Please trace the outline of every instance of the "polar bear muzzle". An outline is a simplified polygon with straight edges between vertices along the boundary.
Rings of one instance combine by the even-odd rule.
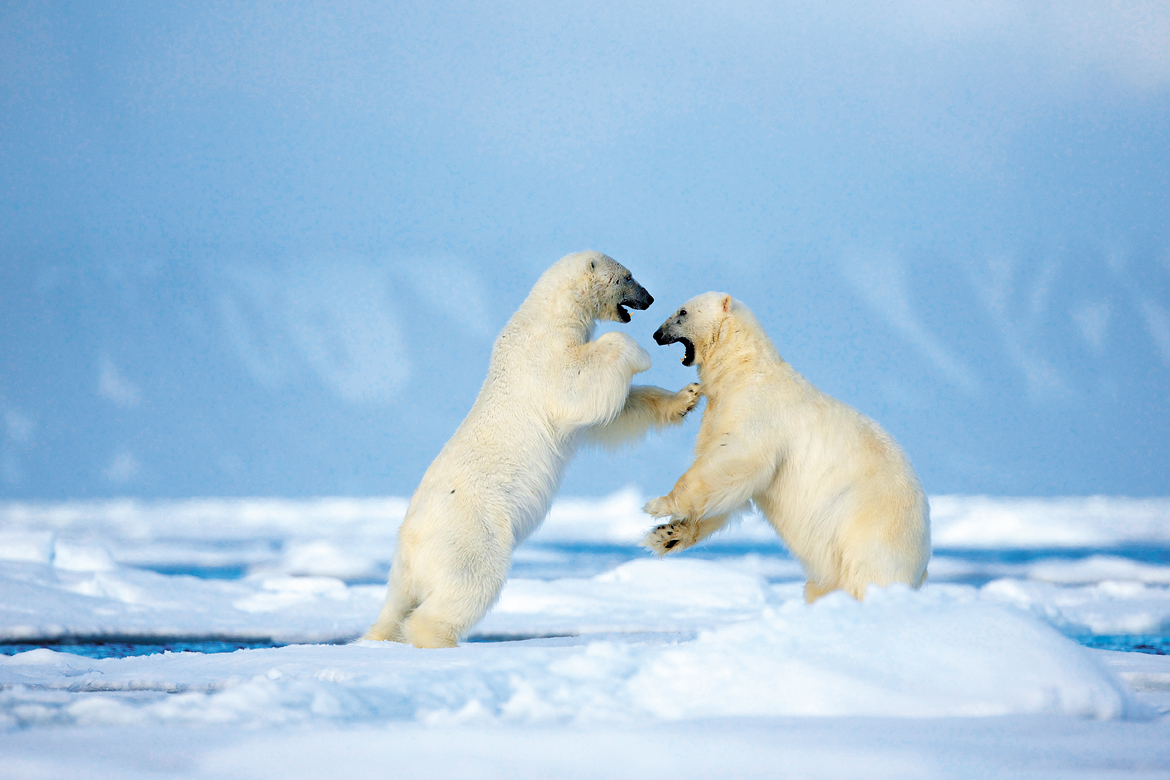
[[[625,307],[640,310],[646,310],[653,302],[653,298],[648,291],[631,277],[623,282],[623,287],[620,298],[615,307],[619,318],[624,323],[629,323],[631,318]]]
[[[673,332],[671,327],[675,318],[673,317],[662,325],[653,335],[655,342],[660,345],[663,346],[673,343],[683,343],[685,351],[682,360],[682,364],[689,367],[693,365],[695,358],[695,351],[693,343],[688,337]]]

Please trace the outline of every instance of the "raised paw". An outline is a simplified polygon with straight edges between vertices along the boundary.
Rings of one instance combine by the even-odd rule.
[[[679,422],[696,407],[702,395],[700,383],[691,383],[685,387],[676,394],[675,399],[679,404],[674,413],[673,417],[675,422]]]
[[[669,552],[684,549],[694,544],[694,534],[690,524],[683,521],[675,521],[667,524],[660,525],[651,530],[643,540],[642,545],[661,557]]]
[[[668,498],[664,496],[652,499],[645,504],[643,508],[644,512],[654,517],[666,517],[672,515],[673,511],[669,507]]]
[[[624,333],[616,331],[611,331],[600,336],[593,343],[606,354],[611,355],[625,365],[632,374],[641,373],[650,369],[651,363],[649,353],[631,337]]]
[[[634,346],[638,349],[632,360],[632,366],[634,373],[642,373],[651,369],[651,359],[648,352],[635,342]]]

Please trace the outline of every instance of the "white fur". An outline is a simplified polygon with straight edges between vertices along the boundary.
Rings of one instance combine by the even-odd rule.
[[[513,549],[534,531],[543,520],[583,433],[606,444],[637,436],[653,425],[678,423],[699,399],[696,385],[673,394],[655,387],[630,387],[630,377],[651,367],[648,354],[629,336],[613,331],[591,341],[597,318],[621,320],[620,297],[624,288],[638,287],[624,267],[599,252],[585,252],[564,257],[545,272],[496,339],[487,376],[472,409],[424,475],[411,500],[399,535],[385,605],[364,638],[408,642],[420,647],[453,646],[495,603],[508,573]]]
[[[802,564],[807,576],[805,598],[810,601],[839,588],[861,600],[869,584],[904,583],[916,588],[923,583],[930,554],[929,512],[926,497],[905,452],[876,422],[817,389],[785,362],[748,308],[723,293],[706,293],[687,302],[664,324],[660,334],[692,340],[703,395],[708,399],[696,445],[696,460],[668,495],[648,501],[645,511],[656,517],[672,516],[672,521],[653,530],[643,543],[660,554],[683,549],[708,536],[754,502]]]

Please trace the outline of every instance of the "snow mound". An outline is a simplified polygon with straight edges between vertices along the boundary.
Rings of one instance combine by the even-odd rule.
[[[93,571],[65,569],[17,560],[0,569],[0,639],[8,641],[65,637],[126,636],[164,638],[209,637],[302,642],[345,641],[361,634],[376,614],[386,594],[385,585],[349,585],[333,577],[256,574],[234,582],[169,576],[123,567]],[[593,578],[567,578],[551,581],[512,579],[506,585],[497,606],[475,630],[476,635],[524,637],[616,631],[689,631],[758,616],[773,592],[761,577],[707,561],[685,559],[661,561],[645,559],[626,563]]]
[[[376,612],[385,594],[385,586],[349,586],[335,578],[255,575],[238,581],[203,580],[187,576],[168,576],[116,565],[90,547],[69,551],[65,567],[15,560],[0,568],[0,640],[22,641],[72,637],[132,636],[157,638],[214,637],[284,641],[334,641],[358,635]]]
[[[705,633],[693,642],[665,652],[642,668],[629,684],[643,708],[663,718],[690,718],[711,715],[897,716],[917,717],[1004,715],[1018,713],[1055,713],[1105,718],[1121,716],[1128,708],[1125,687],[1101,668],[1085,650],[1032,617],[977,599],[970,589],[949,587],[914,593],[900,586],[872,592],[865,604],[834,593],[810,608],[792,601],[754,621]]]
[[[51,531],[0,531],[0,561],[23,561],[49,564],[52,560],[53,552],[53,535]]]
[[[982,594],[985,599],[1011,604],[1025,610],[1070,635],[1144,635],[1170,632],[1170,589],[1134,581],[1106,580],[1095,584],[1076,587],[1063,587],[1047,582],[1000,579],[983,586]]]
[[[832,595],[809,607],[794,598],[747,619],[696,634],[603,634],[594,636],[465,645],[452,650],[426,651],[391,643],[364,642],[347,646],[303,646],[243,651],[216,657],[187,653],[96,660],[39,650],[0,660],[0,722],[101,724],[210,723],[256,726],[313,722],[367,722],[414,721],[433,726],[485,722],[605,724],[755,716],[873,716],[918,717],[1056,714],[1109,719],[1137,713],[1124,684],[1085,650],[1025,612],[982,599],[972,587],[935,587],[917,593],[901,588],[875,591],[865,604]],[[610,579],[617,584],[639,578],[636,566]]]
[[[756,617],[765,606],[769,589],[762,577],[739,572],[723,565],[696,559],[653,560],[645,559],[628,562],[595,577],[546,581],[518,579],[508,581],[497,605],[476,630],[478,634],[517,635],[543,635],[563,633],[594,633],[604,631],[685,631]]]

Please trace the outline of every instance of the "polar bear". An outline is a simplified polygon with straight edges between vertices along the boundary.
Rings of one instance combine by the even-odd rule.
[[[566,466],[583,438],[611,445],[637,437],[652,427],[679,423],[696,404],[700,395],[697,383],[674,393],[655,387],[629,386],[633,375],[650,369],[650,356],[629,336],[613,331],[591,341],[597,319],[629,323],[627,308],[646,309],[654,300],[623,266],[598,251],[568,255],[549,267],[495,340],[486,379],[469,413],[425,473],[410,502],[401,528],[384,606],[364,639],[403,641],[419,647],[452,647],[497,600],[510,568],[512,551],[544,520]]]
[[[804,596],[808,602],[839,588],[862,600],[868,585],[904,583],[918,589],[924,581],[931,551],[928,500],[904,451],[877,423],[845,404],[821,392],[784,361],[748,307],[726,294],[711,292],[693,298],[677,310],[653,335],[659,345],[681,342],[685,350],[683,365],[697,365],[702,393],[707,399],[696,444],[696,459],[669,494],[649,501],[644,510],[652,516],[673,518],[650,531],[643,544],[660,555],[689,547],[717,530],[753,502],[800,561],[807,575]]]

